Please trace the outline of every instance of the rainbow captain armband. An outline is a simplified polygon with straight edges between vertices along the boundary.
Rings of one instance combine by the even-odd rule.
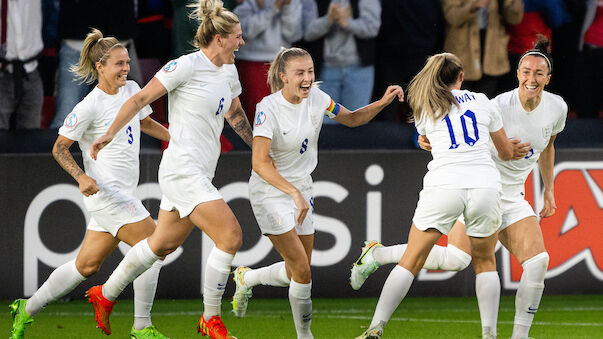
[[[327,116],[332,119],[336,117],[340,110],[340,105],[337,103],[336,103],[331,99],[329,107],[326,109],[325,114]]]

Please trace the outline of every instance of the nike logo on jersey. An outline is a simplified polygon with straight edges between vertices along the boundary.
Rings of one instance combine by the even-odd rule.
[[[206,86],[208,84],[204,83],[201,83],[199,87],[202,88]]]

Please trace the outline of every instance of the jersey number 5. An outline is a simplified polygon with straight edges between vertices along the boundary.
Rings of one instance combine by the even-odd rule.
[[[460,116],[460,120],[462,125],[463,134],[466,145],[472,146],[479,140],[479,136],[476,118],[475,113],[470,110],[466,110],[464,114]],[[452,123],[448,114],[443,120],[446,122],[451,140],[451,145],[448,149],[456,149],[461,145],[456,142],[456,139],[452,125]],[[467,119],[470,119],[472,123],[474,135],[474,138],[472,138],[468,135],[467,124]]]

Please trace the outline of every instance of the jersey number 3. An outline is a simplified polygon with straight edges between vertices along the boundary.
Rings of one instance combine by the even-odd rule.
[[[479,140],[479,136],[476,118],[475,113],[470,110],[466,110],[460,117],[460,119],[462,126],[463,134],[466,145],[472,146]],[[452,123],[448,114],[443,120],[446,122],[451,140],[451,145],[448,149],[454,149],[459,148],[460,144],[456,142],[456,139],[452,125]],[[467,120],[470,119],[472,123],[474,135],[474,138],[470,138],[467,127]]]
[[[134,138],[132,132],[132,127],[130,126],[128,126],[126,130],[126,134],[128,135],[128,142],[129,144],[133,144]]]

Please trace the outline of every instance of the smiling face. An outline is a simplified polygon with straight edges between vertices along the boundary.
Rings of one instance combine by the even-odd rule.
[[[116,47],[109,51],[109,57],[105,60],[104,64],[100,62],[95,63],[98,73],[99,87],[110,89],[116,89],[125,85],[126,84],[127,76],[130,70],[130,59],[126,48]]]
[[[550,81],[551,76],[549,72],[548,64],[542,56],[529,55],[524,57],[517,71],[517,76],[519,83],[519,91],[520,97],[528,100],[540,97],[544,88]]]
[[[218,36],[218,44],[222,49],[220,53],[222,63],[227,64],[234,64],[235,60],[235,56],[234,52],[238,50],[242,46],[245,44],[242,35],[242,30],[240,24],[236,24],[233,29],[232,33],[231,33],[226,36]]]
[[[281,72],[280,77],[283,83],[283,94],[287,100],[293,103],[299,103],[303,99],[308,97],[310,93],[310,89],[315,79],[313,60],[310,56],[301,56],[290,59],[285,66],[285,73]]]

